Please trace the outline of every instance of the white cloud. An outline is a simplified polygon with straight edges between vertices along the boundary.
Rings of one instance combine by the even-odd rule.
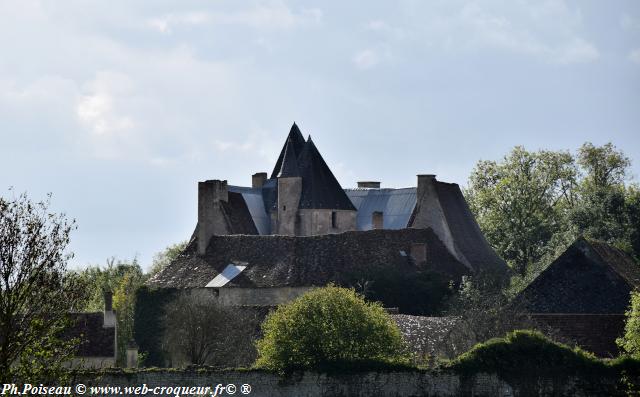
[[[637,48],[631,51],[630,51],[628,56],[629,60],[635,63],[640,64],[640,48]]]
[[[366,49],[357,52],[353,57],[352,61],[357,68],[363,70],[369,69],[375,67],[380,61],[380,57],[377,52],[371,49]]]
[[[485,1],[470,1],[461,6],[454,2],[445,2],[432,4],[427,12],[411,9],[409,15],[421,15],[417,18],[407,18],[402,28],[395,27],[389,21],[378,19],[371,20],[364,26],[367,31],[385,36],[385,42],[395,46],[407,45],[442,49],[451,53],[484,51],[490,49],[508,52],[539,59],[549,63],[566,64],[591,62],[599,59],[599,52],[595,45],[582,37],[582,16],[579,9],[571,9],[561,0],[550,0],[538,2],[503,2],[487,0]]]
[[[620,25],[623,30],[632,31],[636,31],[640,30],[640,19],[631,16],[627,14],[625,14],[621,16],[620,21]]]
[[[564,64],[579,63],[586,63],[594,61],[598,59],[600,55],[596,47],[590,43],[580,38],[576,38],[572,41],[559,49],[551,49],[552,54],[551,59],[556,62]]]
[[[162,33],[171,34],[173,28],[180,26],[193,26],[202,25],[210,22],[210,15],[205,12],[188,12],[181,14],[170,14],[160,17],[151,18],[146,22],[149,27]]]
[[[311,26],[320,24],[323,17],[323,11],[317,8],[303,9],[297,13],[293,11],[282,1],[272,1],[265,3],[261,3],[247,9],[233,12],[191,12],[179,14],[170,14],[159,17],[152,18],[147,21],[147,26],[160,32],[170,34],[176,28],[181,26],[214,25],[236,25],[245,26],[257,29],[278,30],[286,30],[302,26]]]

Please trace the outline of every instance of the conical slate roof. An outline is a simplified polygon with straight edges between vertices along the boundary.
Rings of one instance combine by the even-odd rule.
[[[282,165],[284,159],[287,146],[289,146],[289,141],[291,143],[296,155],[301,153],[305,144],[305,140],[299,128],[295,122],[294,122],[290,130],[289,134],[281,151],[275,166],[271,175],[271,178],[275,178],[278,177],[281,171]]]
[[[284,150],[283,160],[281,165],[279,174],[277,176],[278,178],[287,177],[296,177],[300,176],[297,157],[297,153],[293,139],[290,136],[287,140]]]
[[[298,165],[302,179],[302,191],[299,209],[321,209],[356,210],[352,203],[329,168],[317,149],[310,136],[298,158]]]

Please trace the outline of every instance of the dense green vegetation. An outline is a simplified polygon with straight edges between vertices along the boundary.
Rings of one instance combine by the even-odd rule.
[[[630,160],[611,143],[598,147],[586,142],[575,155],[568,152],[543,150],[531,152],[517,146],[500,161],[479,161],[473,171],[464,194],[482,230],[490,243],[501,257],[505,259],[519,277],[514,280],[514,287],[520,290],[560,253],[580,235],[612,244],[626,251],[637,258],[640,254],[640,191],[637,185],[624,183],[630,178]]]
[[[640,359],[640,292],[636,291],[631,293],[630,306],[626,313],[626,317],[625,332],[623,336],[617,340],[618,345],[625,353],[634,358]]]
[[[400,331],[394,322],[379,304],[367,302],[353,290],[331,286],[313,290],[290,303],[279,307],[267,317],[262,326],[264,336],[257,344],[258,352],[257,367],[278,371],[287,371],[295,369],[331,369],[385,364],[396,365],[407,362],[407,355]]]

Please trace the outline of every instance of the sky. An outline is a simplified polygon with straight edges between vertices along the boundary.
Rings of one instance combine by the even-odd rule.
[[[305,136],[309,133],[343,187],[353,187],[358,180],[380,180],[383,187],[416,186],[416,174],[434,173],[439,180],[464,184],[478,160],[498,160],[517,144],[529,149],[575,150],[587,140],[597,145],[612,142],[633,160],[632,173],[640,176],[640,1],[487,0],[391,1],[183,1],[0,0],[0,195],[10,197],[24,191],[35,201],[52,192],[51,208],[77,221],[70,248],[76,254],[70,266],[104,265],[109,257],[138,261],[147,268],[154,254],[169,245],[189,238],[197,221],[197,181],[223,178],[236,185],[251,185],[251,174],[272,169],[292,122],[297,122]]]

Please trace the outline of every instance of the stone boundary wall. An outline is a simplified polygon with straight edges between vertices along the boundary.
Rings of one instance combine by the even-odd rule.
[[[185,386],[191,387],[210,386],[213,390],[218,384],[222,386],[235,385],[235,393],[218,393],[223,396],[282,397],[342,396],[364,397],[369,396],[492,396],[584,396],[605,395],[610,396],[627,395],[617,387],[617,380],[601,378],[595,386],[586,380],[576,379],[560,382],[549,379],[536,380],[527,382],[527,386],[513,387],[492,374],[480,374],[464,377],[454,373],[429,371],[373,372],[328,375],[320,373],[308,372],[282,377],[275,374],[254,370],[203,371],[204,370],[148,370],[130,373],[104,373],[100,375],[86,373],[78,375],[76,382],[91,386],[147,386],[147,388]],[[242,385],[250,385],[252,391],[248,394],[242,393]],[[103,396],[121,396],[125,393],[101,394]]]

